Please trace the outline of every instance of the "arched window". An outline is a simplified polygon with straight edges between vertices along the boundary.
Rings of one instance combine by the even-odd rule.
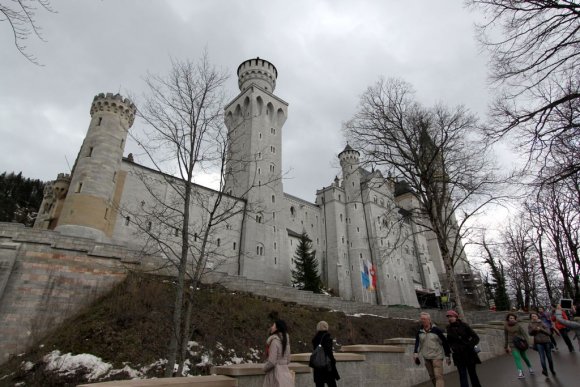
[[[272,203],[275,203],[275,195],[272,195],[271,198]]]
[[[219,237],[217,240],[217,246],[219,247],[221,243],[221,239]]]
[[[290,212],[293,217],[295,214],[295,210],[294,206],[291,206],[290,208]]]

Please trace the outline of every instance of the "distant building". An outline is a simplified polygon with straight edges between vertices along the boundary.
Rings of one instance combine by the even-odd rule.
[[[435,297],[445,290],[443,283],[445,270],[434,235],[411,220],[412,209],[421,204],[406,185],[376,171],[367,171],[359,165],[359,152],[347,145],[338,155],[343,174],[317,191],[314,203],[284,193],[282,178],[282,129],[288,114],[288,104],[274,94],[278,74],[274,64],[258,58],[245,61],[238,67],[240,94],[225,107],[225,120],[231,142],[227,170],[225,202],[237,211],[211,235],[212,248],[216,253],[210,265],[229,274],[284,284],[291,284],[292,261],[301,232],[305,231],[312,240],[324,283],[342,298],[373,304],[418,306],[422,304],[436,305]],[[132,156],[123,157],[126,138],[134,119],[135,105],[117,94],[99,94],[93,100],[89,128],[70,176],[62,174],[48,186],[34,228],[54,229],[65,234],[141,248],[146,241],[138,232],[143,229],[156,230],[170,242],[179,238],[179,225],[175,225],[175,232],[147,217],[156,203],[144,181],[168,202],[177,199],[168,187],[167,178],[177,184],[184,184],[179,179],[167,176],[134,162]],[[469,279],[473,274],[463,259],[455,271],[463,279],[462,290],[466,296],[470,294]],[[194,231],[202,222],[203,212],[199,201],[191,207],[191,226]],[[194,185],[198,196],[209,198],[217,193],[210,188]]]

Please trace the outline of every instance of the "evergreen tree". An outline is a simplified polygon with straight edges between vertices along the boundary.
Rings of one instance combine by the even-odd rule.
[[[40,180],[35,180],[27,178],[23,178],[21,172],[17,174],[3,172],[0,176],[0,222],[16,222],[23,223],[27,226],[32,226],[43,198],[44,183]]]
[[[318,263],[315,256],[316,252],[312,250],[312,242],[307,233],[303,232],[300,237],[300,239],[293,261],[295,266],[295,270],[292,270],[292,276],[293,284],[302,290],[308,290],[317,293],[321,293],[321,280],[318,271]]]

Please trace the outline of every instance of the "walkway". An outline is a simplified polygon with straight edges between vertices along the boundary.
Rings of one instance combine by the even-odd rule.
[[[541,374],[541,367],[538,353],[532,350],[528,350],[528,357],[535,371],[535,375],[531,375],[525,370],[526,379],[517,379],[517,375],[515,365],[511,355],[507,355],[492,359],[485,362],[477,367],[479,379],[483,387],[494,386],[494,387],[513,386],[519,386],[542,387],[546,386],[555,387],[567,387],[580,385],[580,352],[569,353],[564,343],[560,340],[558,344],[561,350],[557,352],[553,352],[554,367],[557,374],[548,378]],[[460,387],[459,378],[457,372],[453,372],[445,375],[445,387]],[[430,382],[421,384],[416,387],[430,387],[433,385]]]

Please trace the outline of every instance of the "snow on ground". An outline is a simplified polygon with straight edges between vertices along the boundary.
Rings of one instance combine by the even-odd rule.
[[[65,375],[74,374],[77,369],[84,368],[90,371],[86,378],[90,381],[95,380],[109,373],[112,368],[112,364],[101,361],[102,359],[93,355],[87,354],[72,355],[71,353],[63,354],[60,351],[56,350],[44,356],[43,360],[46,364],[46,369]]]

